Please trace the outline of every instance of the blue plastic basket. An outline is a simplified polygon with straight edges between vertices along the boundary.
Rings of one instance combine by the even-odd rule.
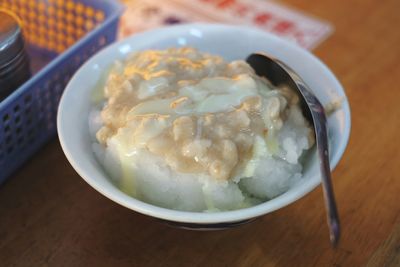
[[[10,10],[20,17],[28,52],[30,56],[33,75],[29,80],[8,97],[0,103],[0,184],[25,162],[56,134],[56,116],[59,100],[64,89],[73,73],[92,55],[100,49],[115,40],[119,19],[123,9],[121,5],[114,0],[0,0],[0,8]]]

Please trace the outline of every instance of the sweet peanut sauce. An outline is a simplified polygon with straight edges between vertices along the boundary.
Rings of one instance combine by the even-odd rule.
[[[96,136],[99,142],[104,145],[111,141],[123,144],[126,155],[134,153],[138,149],[146,149],[156,155],[163,157],[168,165],[175,171],[187,173],[206,173],[218,180],[227,180],[243,174],[249,161],[252,157],[255,144],[261,140],[268,146],[270,151],[274,150],[273,136],[281,128],[291,106],[298,106],[298,97],[286,88],[276,88],[263,78],[258,77],[246,62],[240,61],[225,62],[221,57],[199,52],[193,48],[172,48],[161,51],[147,51],[134,53],[123,62],[117,62],[111,71],[105,87],[106,104],[101,113],[103,127],[98,131]],[[310,146],[314,143],[310,137]]]

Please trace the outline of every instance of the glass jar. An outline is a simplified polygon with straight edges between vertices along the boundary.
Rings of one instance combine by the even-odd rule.
[[[27,54],[24,47],[24,42],[21,29],[18,18],[15,15],[8,11],[0,10],[0,102],[4,99],[26,81],[30,78],[31,74],[28,55]]]

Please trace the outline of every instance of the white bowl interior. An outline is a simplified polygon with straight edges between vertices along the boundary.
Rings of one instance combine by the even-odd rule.
[[[244,59],[253,52],[265,52],[276,57],[290,66],[302,77],[323,104],[339,98],[343,99],[341,108],[328,118],[328,126],[330,142],[331,169],[336,166],[343,153],[348,141],[350,128],[350,111],[346,96],[340,84],[327,67],[310,53],[274,36],[262,31],[245,27],[210,24],[189,24],[163,28],[135,35],[127,39],[112,45],[98,53],[82,66],[69,83],[61,99],[58,116],[58,133],[63,150],[74,169],[93,187],[101,193],[116,202],[135,211],[155,217],[173,221],[197,223],[209,223],[232,222],[256,217],[290,204],[315,188],[320,182],[318,165],[314,154],[305,166],[303,180],[285,193],[271,200],[256,206],[240,210],[214,213],[185,212],[166,209],[148,204],[124,194],[109,181],[107,175],[96,159],[93,153],[88,128],[88,116],[91,104],[91,93],[101,78],[105,69],[117,59],[123,59],[128,54],[134,51],[183,46],[191,46],[203,51],[221,55],[227,60]]]

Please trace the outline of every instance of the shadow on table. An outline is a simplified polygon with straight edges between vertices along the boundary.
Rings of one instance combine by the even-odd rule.
[[[296,266],[313,266],[317,261],[319,255],[330,249],[328,238],[324,224],[320,229],[313,229],[316,219],[311,222],[307,216],[302,216],[300,211],[296,212],[296,207],[302,210],[298,204],[284,209],[263,217],[249,224],[233,229],[218,231],[203,232],[178,229],[173,228],[155,220],[120,207],[114,207],[105,214],[102,220],[88,237],[92,242],[85,247],[96,248],[90,252],[96,254],[96,262],[99,257],[109,264],[123,264],[139,266],[286,266],[297,263]]]

